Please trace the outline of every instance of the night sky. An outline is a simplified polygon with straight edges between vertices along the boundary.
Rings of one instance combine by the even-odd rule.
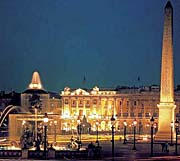
[[[67,86],[74,88],[92,88],[95,86],[106,88],[122,85],[132,86],[143,85],[160,84],[160,69],[164,11],[167,0],[0,0],[0,74],[0,90],[8,91],[13,90],[21,92],[26,89],[31,80],[32,73],[36,70],[39,71],[43,85],[48,91],[55,91],[59,92]],[[175,69],[174,73],[175,79],[175,85],[180,84],[180,0],[171,0],[174,10],[174,59]],[[85,84],[83,84],[84,75],[86,80]]]

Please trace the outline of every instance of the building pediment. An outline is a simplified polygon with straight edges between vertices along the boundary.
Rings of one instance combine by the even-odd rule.
[[[71,95],[88,95],[90,94],[86,91],[80,88],[77,89],[71,92]]]

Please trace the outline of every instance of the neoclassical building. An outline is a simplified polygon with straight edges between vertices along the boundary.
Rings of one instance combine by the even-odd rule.
[[[124,126],[123,123],[125,120],[127,123],[127,129],[129,133],[132,131],[132,123],[135,118],[137,122],[137,129],[140,134],[144,133],[148,133],[150,129],[149,124],[150,126],[150,118],[152,115],[155,119],[157,129],[158,125],[158,115],[159,111],[158,110],[157,105],[159,101],[159,86],[153,86],[149,87],[139,88],[131,87],[133,88],[127,87],[120,87],[116,89],[99,89],[98,87],[94,87],[92,90],[78,89],[71,89],[67,87],[61,93],[62,107],[62,114],[61,116],[62,120],[66,120],[62,126],[62,128],[66,129],[70,129],[72,119],[74,125],[74,120],[81,120],[83,125],[82,118],[86,117],[87,121],[91,124],[91,129],[95,131],[97,127],[97,121],[98,123],[98,129],[101,131],[107,131],[111,130],[111,123],[110,118],[114,115],[116,119],[116,131],[123,131]],[[177,90],[175,93],[175,101],[177,106],[175,114],[179,117],[180,103],[180,94]],[[168,126],[170,128],[171,121]]]

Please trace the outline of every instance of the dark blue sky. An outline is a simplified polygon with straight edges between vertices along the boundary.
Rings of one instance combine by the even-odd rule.
[[[167,0],[72,0],[0,0],[0,71],[1,75],[0,82],[0,90],[8,90],[13,89],[21,92],[27,87],[30,82],[33,71],[38,69],[45,89],[52,91],[60,91],[66,86],[73,88],[77,88],[82,87],[83,77],[86,76],[86,87],[92,88],[96,85],[100,87],[115,87],[118,85],[144,85],[159,84],[160,80],[160,68],[164,10]],[[174,10],[174,52],[175,74],[175,85],[180,84],[180,75],[179,71],[180,67],[180,0],[171,0]],[[136,81],[140,75],[140,82]]]

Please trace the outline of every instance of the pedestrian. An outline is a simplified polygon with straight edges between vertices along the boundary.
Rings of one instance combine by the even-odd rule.
[[[94,156],[94,151],[95,145],[94,147],[93,142],[91,142],[88,146],[88,156],[89,158],[93,158]]]
[[[163,152],[164,152],[165,144],[166,143],[161,143],[162,151]]]
[[[167,141],[165,144],[165,150],[168,154],[169,150],[169,145]]]

